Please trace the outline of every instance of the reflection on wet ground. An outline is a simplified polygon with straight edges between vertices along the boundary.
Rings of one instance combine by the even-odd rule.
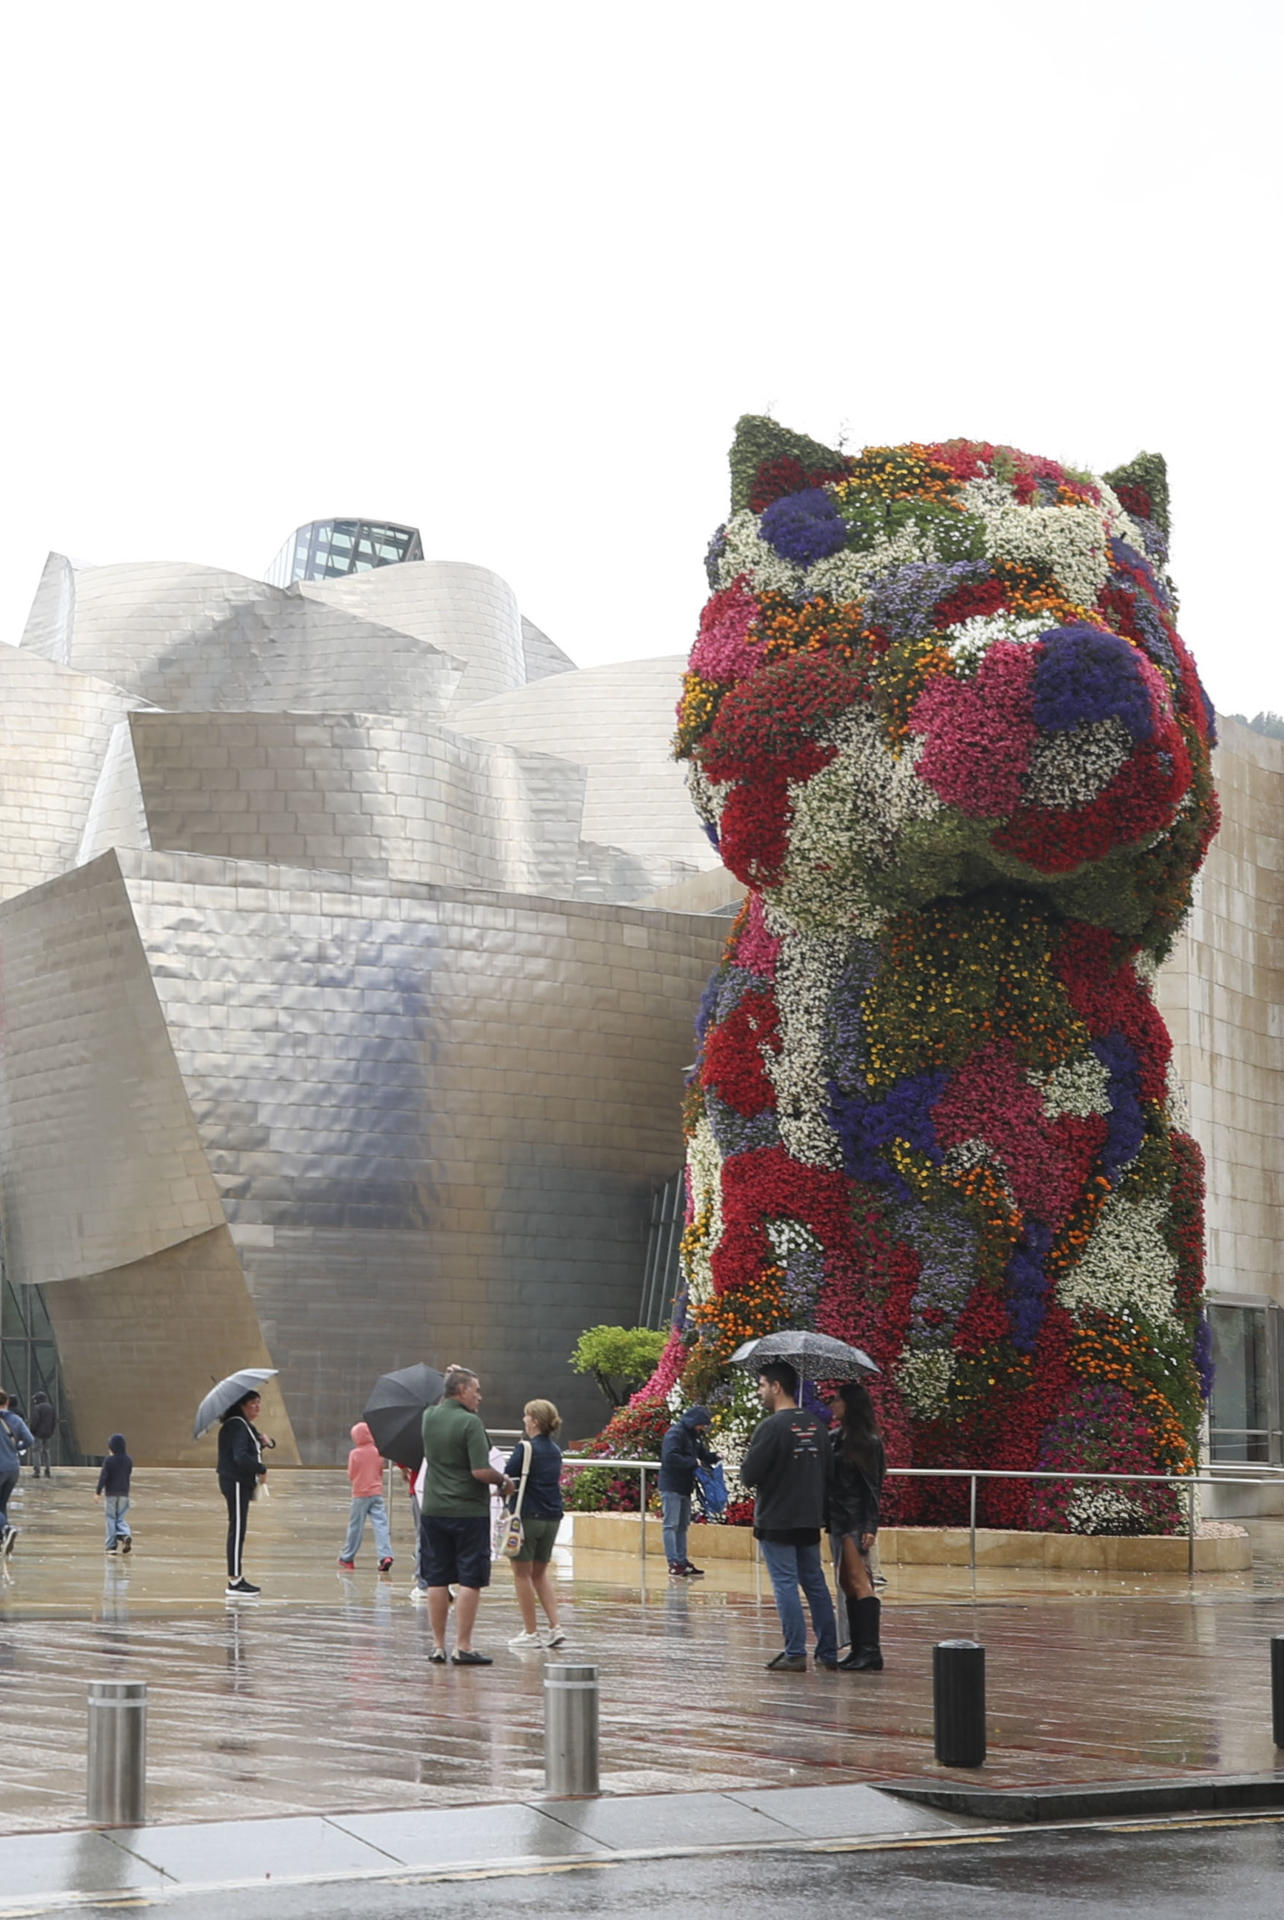
[[[149,1819],[181,1821],[330,1810],[431,1806],[528,1797],[542,1789],[542,1654],[508,1652],[505,1642],[519,1625],[506,1564],[484,1601],[477,1643],[497,1657],[493,1670],[431,1667],[425,1610],[409,1600],[413,1540],[405,1497],[394,1501],[394,1575],[379,1578],[369,1537],[353,1577],[335,1569],[347,1506],[342,1473],[280,1472],[251,1517],[246,1571],[265,1588],[262,1601],[238,1606],[222,1597],[223,1509],[211,1475],[139,1471],[131,1516],[138,1544],[131,1557],[105,1556],[90,1472],[24,1482],[13,1516],[22,1533],[0,1596],[0,1694],[8,1762],[0,1805],[0,1832],[83,1824],[86,1688],[90,1679],[125,1676],[149,1681]],[[769,1589],[751,1566],[710,1567],[705,1581],[679,1584],[628,1556],[559,1553],[559,1575],[572,1637],[561,1657],[593,1658],[601,1668],[603,1787],[609,1793],[839,1782],[931,1773],[931,1643],[944,1637],[973,1636],[987,1645],[990,1757],[985,1780],[992,1785],[1270,1769],[1269,1637],[1284,1626],[1284,1586],[1277,1566],[1203,1579],[1193,1593],[1176,1577],[1138,1575],[1098,1584],[1011,1569],[980,1574],[975,1595],[963,1570],[893,1571],[885,1598],[886,1672],[877,1676],[767,1674],[763,1664],[780,1645]]]

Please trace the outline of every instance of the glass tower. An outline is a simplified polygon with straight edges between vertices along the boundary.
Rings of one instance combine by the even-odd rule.
[[[356,519],[332,519],[305,524],[293,533],[274,558],[265,576],[269,583],[284,587],[296,581],[329,579],[405,561],[423,560],[424,556],[419,530],[414,527]]]

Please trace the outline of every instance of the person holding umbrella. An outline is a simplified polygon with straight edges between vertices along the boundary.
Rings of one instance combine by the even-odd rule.
[[[244,1577],[242,1560],[249,1505],[267,1472],[254,1423],[261,1409],[261,1394],[254,1388],[224,1412],[220,1420],[217,1469],[219,1485],[226,1501],[228,1514],[226,1595],[239,1598],[257,1597],[262,1590]]]
[[[770,1670],[806,1672],[806,1632],[798,1588],[806,1595],[816,1642],[815,1665],[831,1671],[838,1667],[835,1613],[820,1555],[820,1533],[826,1519],[830,1456],[828,1433],[816,1416],[798,1406],[798,1373],[787,1361],[767,1359],[759,1365],[758,1396],[767,1416],[755,1430],[739,1470],[741,1481],[755,1491],[754,1530],[769,1572],[785,1641],[784,1650],[767,1663]]]
[[[845,1599],[851,1648],[839,1667],[846,1671],[881,1671],[884,1664],[880,1641],[881,1602],[874,1592],[869,1557],[879,1525],[881,1494],[886,1469],[884,1449],[871,1397],[864,1384],[854,1380],[839,1383],[836,1390],[839,1423],[831,1436],[830,1523],[833,1558]]]

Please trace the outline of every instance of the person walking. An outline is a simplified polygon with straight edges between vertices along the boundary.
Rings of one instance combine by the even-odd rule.
[[[845,1671],[881,1671],[884,1664],[880,1643],[881,1603],[874,1590],[870,1557],[879,1525],[881,1492],[886,1470],[884,1450],[870,1394],[861,1382],[845,1382],[837,1390],[838,1427],[831,1437],[829,1500],[832,1555],[846,1604],[850,1643],[849,1653],[838,1664]]]
[[[379,1573],[388,1573],[393,1564],[388,1513],[383,1496],[383,1461],[368,1425],[361,1420],[350,1429],[353,1447],[349,1454],[347,1468],[351,1489],[347,1535],[337,1563],[341,1571],[353,1571],[368,1516],[374,1533]]]
[[[557,1599],[549,1571],[553,1548],[564,1512],[561,1490],[562,1453],[554,1438],[562,1423],[556,1406],[548,1399],[532,1399],[524,1408],[523,1425],[527,1438],[515,1446],[506,1464],[506,1477],[517,1485],[511,1504],[522,1524],[522,1544],[511,1560],[523,1630],[507,1643],[514,1649],[537,1647],[543,1643],[537,1629],[536,1596],[543,1608],[549,1627],[547,1646],[554,1648],[564,1644],[567,1635],[560,1624]]]
[[[219,1487],[224,1496],[228,1511],[226,1596],[238,1598],[257,1597],[262,1590],[248,1581],[243,1574],[243,1552],[249,1505],[268,1470],[263,1464],[260,1444],[254,1424],[261,1408],[261,1396],[256,1390],[246,1394],[222,1415],[219,1432],[217,1470]]]
[[[513,1489],[509,1476],[489,1465],[487,1433],[477,1413],[482,1397],[481,1381],[472,1370],[452,1363],[446,1371],[441,1401],[426,1410],[421,1421],[425,1469],[421,1516],[421,1572],[426,1585],[433,1646],[430,1658],[435,1665],[446,1662],[445,1641],[452,1583],[457,1586],[455,1648],[451,1658],[457,1666],[493,1665],[492,1658],[473,1649],[472,1638],[481,1592],[490,1583],[490,1487],[497,1484],[506,1499]]]
[[[39,1477],[42,1469],[45,1477],[50,1477],[50,1448],[49,1443],[57,1428],[57,1414],[50,1399],[43,1391],[37,1390],[33,1395],[29,1425],[35,1442],[31,1457],[32,1477]]]
[[[755,1491],[754,1529],[769,1573],[785,1641],[784,1650],[767,1663],[770,1669],[794,1672],[806,1671],[806,1631],[798,1588],[805,1594],[815,1637],[815,1664],[830,1671],[838,1667],[835,1614],[820,1556],[820,1532],[825,1523],[830,1460],[829,1438],[820,1420],[797,1404],[798,1376],[792,1365],[774,1360],[762,1367],[758,1377],[758,1397],[767,1415],[754,1432],[740,1468],[740,1479]]]
[[[663,1435],[658,1483],[661,1501],[664,1550],[670,1575],[676,1577],[703,1578],[703,1571],[691,1563],[688,1557],[688,1535],[697,1466],[711,1464],[718,1457],[711,1453],[703,1438],[709,1428],[711,1416],[707,1408],[698,1405],[686,1409]]]
[[[125,1516],[129,1508],[133,1462],[127,1452],[125,1437],[117,1432],[109,1438],[108,1453],[103,1462],[94,1497],[105,1502],[106,1535],[105,1551],[114,1554],[119,1544],[120,1551],[127,1556],[132,1550],[132,1533]]]
[[[21,1416],[12,1410],[9,1396],[0,1390],[0,1552],[6,1557],[12,1557],[18,1535],[17,1530],[10,1525],[8,1517],[8,1502],[18,1481],[20,1469],[20,1450],[34,1447],[34,1437]]]

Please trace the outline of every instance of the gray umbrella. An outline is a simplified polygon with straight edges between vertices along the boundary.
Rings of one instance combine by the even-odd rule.
[[[264,1382],[275,1376],[278,1370],[273,1368],[247,1368],[228,1376],[216,1384],[201,1402],[194,1421],[193,1438],[198,1439],[220,1419],[222,1415],[248,1394],[257,1391]]]
[[[814,1332],[785,1330],[746,1342],[731,1355],[731,1363],[749,1369],[757,1368],[769,1361],[783,1361],[794,1367],[801,1380],[855,1380],[867,1373],[879,1373],[879,1369],[864,1351],[834,1338]]]

